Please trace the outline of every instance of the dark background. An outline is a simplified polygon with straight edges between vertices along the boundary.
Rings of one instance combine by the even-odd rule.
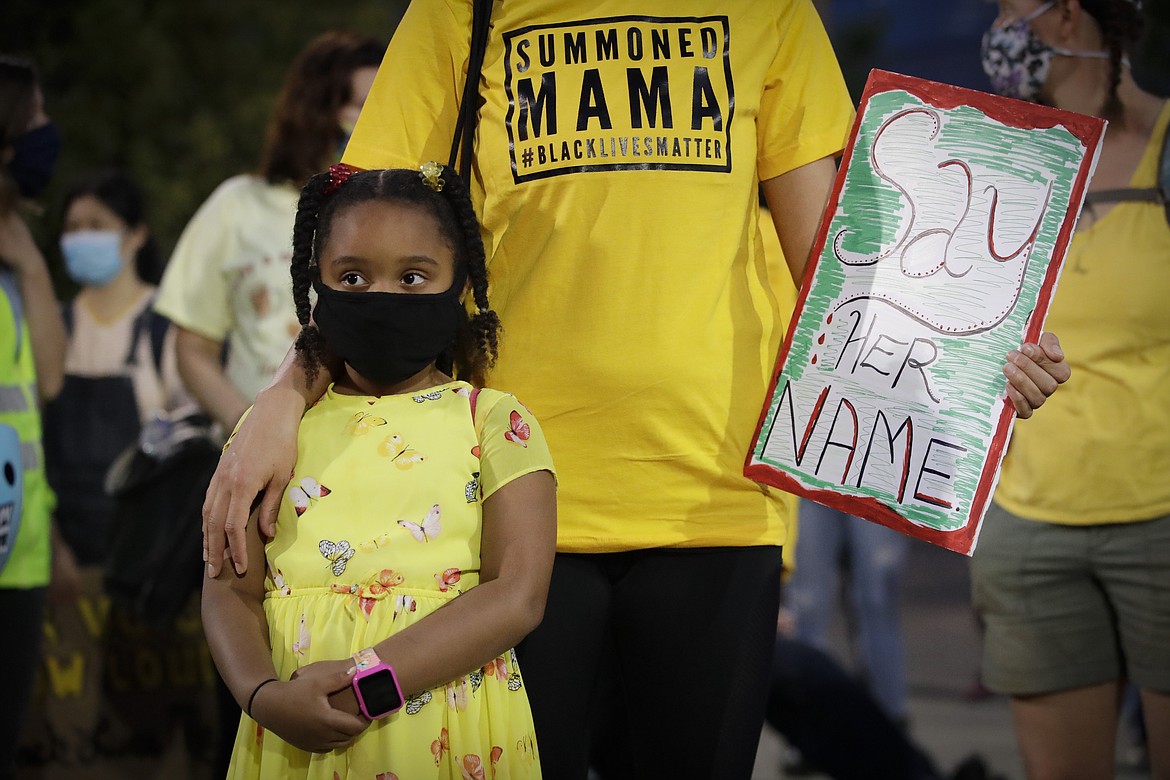
[[[56,249],[62,192],[80,173],[111,165],[126,169],[145,187],[150,220],[164,256],[168,255],[187,220],[212,190],[227,177],[256,168],[266,120],[287,66],[310,38],[327,29],[354,29],[388,41],[408,0],[186,0],[3,0],[0,10],[0,52],[32,59],[40,70],[47,110],[63,131],[64,147],[54,180],[42,199],[47,211],[33,228],[60,278],[60,260]],[[979,64],[979,39],[995,14],[995,4],[984,0],[824,0],[818,3],[855,99],[871,66],[977,88],[987,88]]]

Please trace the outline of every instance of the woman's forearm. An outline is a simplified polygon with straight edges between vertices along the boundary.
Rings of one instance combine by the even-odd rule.
[[[179,374],[188,390],[204,410],[230,433],[248,406],[248,401],[231,382],[226,375],[220,362],[222,342],[218,342],[184,328],[177,327],[176,352]]]

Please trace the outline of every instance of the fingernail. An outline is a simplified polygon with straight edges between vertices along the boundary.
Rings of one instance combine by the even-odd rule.
[[[209,559],[208,553],[206,549],[204,549],[202,555],[203,562],[207,563]]]
[[[347,675],[352,675],[356,672],[357,668],[355,665],[347,670]]]
[[[1010,350],[1007,356],[1009,360],[1013,360],[1013,361],[1021,356],[1021,354],[1018,350]]]
[[[241,576],[246,572],[241,564],[233,562],[233,564],[236,574]]]
[[[212,578],[216,578],[216,573],[212,565],[208,562],[207,569],[207,573],[208,577]]]
[[[1008,363],[1004,365],[1004,371],[1006,374],[1013,375],[1018,372],[1019,369],[1012,363]]]
[[[1035,356],[1035,348],[1030,344],[1025,344],[1022,348],[1024,354],[1031,358]]]

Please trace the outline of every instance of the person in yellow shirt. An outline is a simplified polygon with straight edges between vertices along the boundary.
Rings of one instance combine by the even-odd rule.
[[[292,230],[299,189],[310,176],[335,161],[362,107],[381,57],[382,45],[375,39],[349,32],[330,31],[313,38],[291,66],[271,116],[258,173],[233,176],[216,188],[187,224],[166,266],[154,308],[177,326],[178,366],[185,383],[207,413],[230,432],[253,396],[267,383],[299,330],[292,306],[288,280]]]
[[[800,278],[854,112],[822,25],[810,1],[610,0],[588,3],[528,0],[494,4],[479,90],[471,185],[492,275],[492,298],[505,329],[491,383],[523,397],[542,421],[560,475],[557,554],[544,621],[520,646],[545,775],[584,779],[601,675],[618,681],[628,710],[608,713],[629,731],[634,776],[749,777],[761,726],[775,629],[787,502],[741,474],[782,334],[777,269],[766,264],[758,235],[757,183],[762,182],[792,277]],[[472,0],[412,3],[394,37],[343,160],[360,168],[402,167],[449,155],[469,56]],[[233,563],[240,569],[245,508],[268,485],[260,523],[267,525],[291,468],[296,418],[324,386],[305,385],[303,367],[291,361],[262,394],[222,467],[206,504],[208,562],[214,573],[222,563],[224,521],[231,527]],[[1027,414],[1056,385],[1043,366],[1021,357],[1031,372],[1018,399]]]
[[[1046,323],[1063,336],[1074,378],[1037,419],[1014,433],[973,560],[973,598],[986,625],[983,673],[987,687],[1010,695],[1017,734],[1029,778],[1113,778],[1120,684],[1127,679],[1141,689],[1153,778],[1170,777],[1170,464],[1170,311],[1165,302],[1170,286],[1170,223],[1153,189],[1170,119],[1170,103],[1139,88],[1131,78],[1124,53],[1139,31],[1139,10],[1130,0],[1001,0],[999,17],[985,39],[984,64],[997,89],[1005,94],[1109,119],[1101,155]]]

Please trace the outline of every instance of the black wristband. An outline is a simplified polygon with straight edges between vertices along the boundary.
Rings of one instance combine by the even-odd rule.
[[[279,681],[276,678],[268,678],[257,685],[253,690],[249,698],[244,712],[251,718],[251,711],[254,700],[258,692],[265,686],[270,683]]]

